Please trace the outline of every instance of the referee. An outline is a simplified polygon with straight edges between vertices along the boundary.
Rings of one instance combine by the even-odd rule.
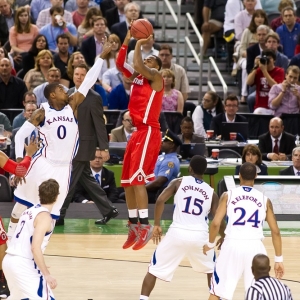
[[[286,285],[282,283],[276,278],[270,277],[269,272],[271,268],[269,259],[266,255],[262,254],[258,254],[253,258],[252,265],[252,272],[255,278],[255,282],[248,290],[245,300],[293,300],[290,289]]]

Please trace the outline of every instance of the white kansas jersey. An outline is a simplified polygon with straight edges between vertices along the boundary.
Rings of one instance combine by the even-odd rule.
[[[33,255],[31,249],[32,240],[34,231],[34,221],[37,215],[42,212],[46,212],[50,213],[47,209],[43,207],[39,204],[38,204],[28,209],[23,212],[20,218],[13,236],[6,252],[6,253],[30,259],[33,259]],[[42,252],[44,252],[54,228],[54,221],[52,221],[52,230],[45,235],[41,248]]]
[[[70,105],[66,105],[62,110],[58,111],[53,108],[47,103],[42,103],[40,107],[43,107],[45,111],[45,119],[43,124],[38,127],[40,139],[42,140],[42,148],[36,153],[34,157],[42,155],[48,159],[53,163],[62,164],[70,164],[75,155],[77,150],[78,144],[78,127],[77,122],[74,116],[73,111]]]
[[[233,189],[228,192],[227,210],[227,224],[225,232],[226,238],[241,239],[263,239],[263,223],[266,217],[266,212],[267,198],[264,194],[257,190],[252,187],[244,186],[240,186],[240,187]]]
[[[183,176],[181,183],[174,197],[174,206],[173,221],[170,227],[177,228],[202,231],[208,231],[208,215],[210,211],[211,207],[213,193],[213,189],[207,184],[203,181],[192,176]]]

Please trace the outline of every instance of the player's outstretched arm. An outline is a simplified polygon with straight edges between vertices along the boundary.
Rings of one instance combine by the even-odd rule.
[[[182,179],[181,178],[177,178],[177,179],[172,180],[159,196],[155,204],[154,219],[153,240],[155,244],[157,244],[161,241],[162,230],[160,226],[160,222],[162,214],[164,210],[164,207],[165,203],[171,196],[175,195],[176,192],[180,184]]]
[[[225,193],[223,193],[220,199],[219,204],[214,217],[211,223],[209,230],[209,243],[205,244],[203,248],[203,253],[206,254],[206,252],[214,248],[215,244],[215,240],[218,233],[220,229],[220,227],[222,223],[227,210],[227,206],[228,194],[226,191]]]
[[[35,141],[33,138],[28,146],[25,145],[26,151],[26,155],[24,159],[19,163],[17,163],[7,157],[7,156],[4,152],[0,151],[0,167],[4,169],[5,171],[20,177],[22,177],[26,174],[30,164],[32,155],[38,150],[38,146],[37,139]]]
[[[126,62],[128,46],[131,36],[130,29],[129,29],[122,45],[117,56],[116,62],[116,66],[119,71],[126,77],[131,79],[132,80],[139,74],[136,72],[135,71],[132,66],[131,66]]]
[[[46,233],[51,231],[52,230],[51,226],[52,222],[52,219],[49,213],[45,212],[40,212],[36,217],[34,221],[34,230],[31,249],[33,254],[34,260],[37,265],[39,269],[42,273],[50,287],[53,289],[57,286],[57,283],[55,279],[51,276],[49,271],[45,263],[43,254],[41,249],[44,238]]]
[[[282,252],[282,242],[280,232],[273,209],[273,206],[270,200],[268,198],[267,202],[266,221],[267,221],[271,231],[272,241],[275,252],[275,264],[274,269],[276,277],[277,278],[281,279],[282,278],[284,274],[284,270]]]

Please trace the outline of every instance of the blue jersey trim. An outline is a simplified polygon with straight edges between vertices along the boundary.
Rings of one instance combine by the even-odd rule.
[[[29,208],[33,206],[33,204],[23,199],[19,198],[18,197],[14,195],[14,199],[15,201],[28,207]]]

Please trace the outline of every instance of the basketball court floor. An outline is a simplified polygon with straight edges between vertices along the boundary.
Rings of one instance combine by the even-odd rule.
[[[45,253],[46,264],[50,269],[51,274],[58,280],[58,286],[54,291],[55,299],[70,300],[86,300],[90,299],[97,300],[138,300],[143,279],[146,273],[149,261],[156,246],[150,241],[146,247],[138,251],[134,251],[131,249],[123,250],[122,246],[126,238],[126,220],[111,220],[107,226],[94,226],[94,219],[66,219],[65,226],[56,228]],[[205,300],[209,297],[206,275],[197,273],[192,270],[187,260],[183,260],[176,272],[172,282],[168,283],[158,280],[150,299],[157,300]],[[279,222],[282,232],[285,273],[283,282],[289,286],[295,300],[300,299],[300,230],[299,222]],[[264,242],[271,260],[272,269],[274,253],[268,229],[264,231],[267,237]],[[242,300],[244,296],[243,284],[241,279],[234,295],[234,300]],[[162,225],[165,233],[171,221],[163,221]],[[4,219],[7,226],[8,219]]]

